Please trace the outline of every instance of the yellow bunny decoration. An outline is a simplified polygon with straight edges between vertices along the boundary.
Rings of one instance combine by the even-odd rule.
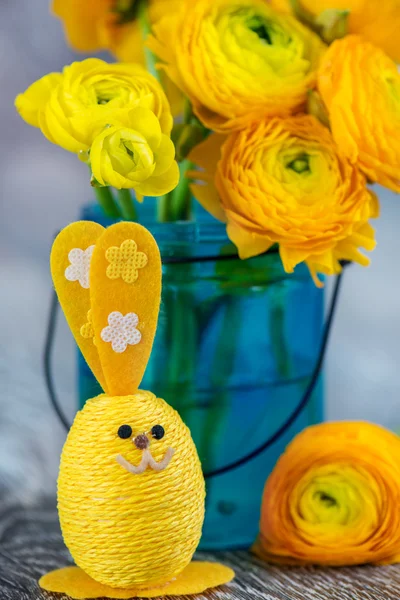
[[[199,459],[189,431],[173,408],[150,392],[138,389],[150,355],[157,324],[161,293],[161,260],[156,242],[146,229],[135,223],[119,223],[106,229],[93,222],[77,222],[64,229],[55,240],[51,255],[51,271],[58,297],[74,337],[105,393],[88,401],[76,417],[63,449],[58,482],[58,507],[63,536],[77,566],[57,570],[42,577],[39,583],[45,590],[67,594],[74,598],[108,597],[113,598],[149,597],[198,593],[231,580],[234,574],[231,569],[215,563],[190,562],[200,540],[204,513],[205,486]]]

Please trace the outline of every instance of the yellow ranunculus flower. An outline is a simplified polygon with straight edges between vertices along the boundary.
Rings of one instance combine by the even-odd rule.
[[[167,99],[159,83],[142,66],[135,64],[110,64],[95,58],[74,63],[64,68],[62,74],[50,74],[32,85],[27,91],[16,98],[16,106],[20,114],[28,123],[38,126],[46,137],[52,142],[71,152],[85,151],[89,149],[96,135],[108,124],[119,118],[128,110],[140,105],[151,110],[159,120],[163,133],[170,133],[172,126],[172,117]]]
[[[382,427],[364,422],[336,422],[313,426],[300,433],[291,443],[278,461],[266,484],[263,497],[259,537],[253,549],[258,556],[270,562],[290,564],[315,564],[327,566],[339,566],[368,563],[391,563],[400,562],[400,437]]]
[[[315,85],[317,65],[325,47],[317,36],[292,17],[278,14],[263,0],[195,0],[183,4],[180,12],[163,18],[153,27],[154,37],[149,38],[148,44],[153,51],[164,63],[164,68],[168,75],[191,100],[195,114],[208,127],[217,131],[228,131],[242,128],[249,122],[268,116],[284,116],[298,111],[305,105],[307,90]]]
[[[332,9],[349,10],[349,33],[359,34],[372,43],[380,47],[397,62],[400,62],[400,39],[398,33],[400,26],[400,0],[298,0],[302,7],[317,16],[325,10]],[[291,12],[291,0],[270,0],[272,6],[285,12]]]
[[[125,117],[124,122],[116,123],[106,128],[94,139],[90,153],[90,161],[93,175],[100,185],[109,185],[119,189],[135,189],[138,199],[144,196],[158,196],[163,195],[175,188],[179,180],[179,169],[175,159],[175,151],[173,143],[168,136],[162,133],[159,121],[151,110],[142,107],[138,107],[131,110]]]
[[[377,182],[395,191],[400,192],[400,139],[398,133],[400,126],[400,75],[394,62],[381,50],[357,36],[348,36],[333,43],[322,61],[318,79],[318,89],[329,112],[332,134],[342,152],[365,173],[370,181]]]
[[[54,72],[47,75],[36,81],[28,88],[24,94],[19,95],[16,99],[16,106],[21,117],[29,124],[35,127],[39,127],[39,107],[45,105],[49,100],[52,90],[59,85],[62,79],[61,73]]]
[[[284,119],[265,119],[229,136],[221,145],[222,135],[212,136],[193,150],[190,159],[205,170],[190,175],[202,183],[192,185],[194,195],[214,216],[226,221],[228,236],[237,247],[241,258],[248,258],[266,251],[277,242],[285,271],[291,272],[298,263],[305,261],[317,283],[316,273],[334,274],[340,271],[339,259],[350,259],[366,266],[370,261],[358,251],[359,246],[371,251],[375,246],[374,231],[367,221],[378,214],[377,202],[367,189],[365,178],[338,150],[329,131],[312,116],[303,115]]]

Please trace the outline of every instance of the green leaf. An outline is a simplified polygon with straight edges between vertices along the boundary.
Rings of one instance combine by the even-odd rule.
[[[320,14],[316,19],[315,23],[320,30],[320,34],[322,38],[326,43],[330,44],[337,39],[341,39],[347,35],[349,31],[349,24],[348,26],[350,12],[349,10],[327,9]]]
[[[189,154],[192,149],[206,138],[208,132],[203,126],[195,123],[188,123],[190,124],[177,125],[173,134],[173,140],[175,144],[176,151],[176,155],[178,162],[184,160]]]
[[[329,115],[328,111],[319,93],[314,90],[309,90],[307,98],[307,112],[317,118],[325,127],[330,128],[330,124]]]
[[[326,9],[316,16],[305,8],[301,0],[290,0],[292,11],[296,18],[309,27],[321,37],[324,42],[331,44],[334,40],[343,38],[349,33],[348,21],[349,23],[350,10],[330,9]]]

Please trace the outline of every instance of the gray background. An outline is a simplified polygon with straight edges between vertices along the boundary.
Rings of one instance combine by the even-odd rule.
[[[54,232],[78,216],[80,206],[91,197],[86,167],[73,156],[46,141],[39,131],[28,126],[17,115],[13,107],[14,97],[36,79],[50,71],[59,70],[77,57],[66,45],[60,23],[49,14],[47,0],[0,0],[0,187],[1,209],[0,234],[0,490],[10,489],[27,503],[44,491],[54,491],[57,466],[64,433],[48,406],[41,370],[41,357],[51,286],[48,270],[48,255]],[[400,424],[399,398],[400,344],[399,300],[400,296],[398,223],[400,219],[400,199],[392,193],[378,189],[382,202],[382,217],[376,224],[378,244],[371,268],[352,267],[346,274],[342,296],[329,351],[326,373],[328,419],[368,419],[396,429]],[[64,323],[60,318],[55,362],[58,388],[71,418],[75,407],[74,345]]]

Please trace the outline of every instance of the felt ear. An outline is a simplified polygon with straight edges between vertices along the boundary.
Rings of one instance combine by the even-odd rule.
[[[53,243],[50,260],[52,278],[58,298],[72,333],[89,366],[105,392],[107,392],[106,382],[103,374],[97,349],[94,342],[94,334],[91,320],[90,287],[90,264],[95,245],[104,228],[97,223],[81,221],[71,224],[61,231]]]
[[[127,395],[135,392],[140,384],[150,356],[157,324],[161,295],[161,260],[158,247],[152,235],[141,225],[129,222],[121,222],[106,229],[97,242],[92,259],[90,275],[91,283],[90,290],[94,331],[96,344],[109,393],[115,395]]]

